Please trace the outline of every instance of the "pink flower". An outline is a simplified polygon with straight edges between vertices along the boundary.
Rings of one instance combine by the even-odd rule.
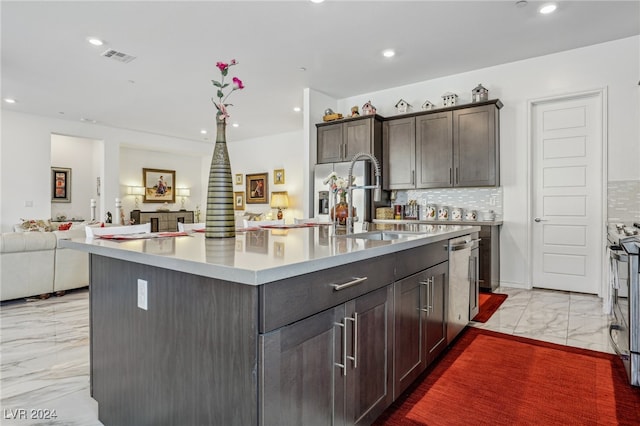
[[[244,84],[243,83],[239,78],[235,77],[233,77],[232,82],[233,80],[234,89],[242,89],[244,88]]]
[[[229,63],[221,62],[217,62],[216,67],[220,70],[221,76],[220,81],[212,80],[214,87],[216,87],[216,95],[219,101],[216,101],[213,97],[212,100],[217,109],[217,116],[219,120],[225,121],[229,116],[227,108],[233,104],[231,104],[226,102],[228,97],[235,91],[243,89],[244,87],[243,81],[236,77],[232,77],[232,84],[224,82],[231,66],[237,65],[239,63],[233,58]]]

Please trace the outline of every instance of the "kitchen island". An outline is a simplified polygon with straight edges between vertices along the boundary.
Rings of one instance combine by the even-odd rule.
[[[449,239],[479,232],[479,227],[442,225],[435,227],[412,227],[410,232],[375,231],[354,236],[333,236],[329,226],[271,229],[240,233],[231,239],[207,239],[200,233],[170,238],[146,238],[124,241],[100,239],[63,241],[65,247],[90,252],[91,394],[99,403],[99,419],[106,425],[195,425],[370,424],[399,394],[398,363],[418,356],[418,372],[427,367],[425,350],[414,343],[407,349],[407,342],[398,341],[396,326],[409,318],[395,309],[405,305],[398,282],[416,277],[419,308],[414,315],[422,322],[431,311],[444,316],[448,252],[444,247]],[[442,351],[446,324],[442,323],[437,348]],[[426,330],[418,326],[420,337]]]

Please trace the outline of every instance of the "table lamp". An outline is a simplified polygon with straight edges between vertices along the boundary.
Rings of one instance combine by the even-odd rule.
[[[270,206],[273,208],[278,209],[277,216],[278,221],[283,218],[283,214],[282,209],[288,208],[289,204],[288,195],[287,191],[281,191],[279,192],[272,192]]]
[[[185,197],[191,196],[190,195],[190,188],[177,188],[176,191],[176,195],[180,196],[182,197],[181,202],[181,209],[179,210],[186,210],[185,207]]]
[[[129,195],[135,195],[135,210],[139,210],[139,203],[138,196],[140,195],[144,195],[145,193],[145,188],[142,186],[129,186],[127,191]]]

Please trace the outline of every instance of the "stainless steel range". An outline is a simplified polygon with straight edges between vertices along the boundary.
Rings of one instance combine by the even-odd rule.
[[[640,386],[640,248],[640,236],[638,232],[640,225],[636,223],[631,227],[618,226],[614,229],[610,227],[608,231],[609,246],[612,265],[615,269],[614,274],[617,278],[613,283],[613,313],[609,328],[610,337],[613,348],[621,358],[626,369],[630,383],[635,386]]]

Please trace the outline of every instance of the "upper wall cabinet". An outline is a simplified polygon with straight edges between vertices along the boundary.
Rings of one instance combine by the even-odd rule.
[[[397,189],[499,186],[499,109],[503,106],[499,100],[484,102],[413,114],[386,120],[384,124],[384,188],[392,190]]]
[[[381,160],[382,148],[382,117],[375,115],[370,115],[349,119],[345,119],[334,122],[316,124],[317,128],[317,164],[350,161],[356,153],[363,152],[372,154]]]

